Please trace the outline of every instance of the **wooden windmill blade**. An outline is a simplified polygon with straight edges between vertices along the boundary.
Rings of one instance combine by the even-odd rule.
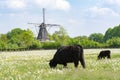
[[[27,24],[39,25],[41,24],[39,23],[29,23]]]
[[[45,8],[43,8],[43,22],[45,25]]]
[[[60,26],[62,25],[54,24],[46,24],[46,26]]]

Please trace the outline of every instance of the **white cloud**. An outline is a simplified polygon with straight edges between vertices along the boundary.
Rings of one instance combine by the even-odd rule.
[[[93,16],[119,16],[119,14],[111,9],[109,8],[100,8],[96,6],[90,8],[89,9],[92,13]]]
[[[0,1],[0,7],[5,8],[18,9],[24,9],[24,8],[32,6],[33,7],[41,7],[44,8],[42,7],[47,8],[55,9],[64,10],[69,10],[70,8],[70,2],[69,4],[68,0],[3,0],[5,1]]]
[[[70,8],[70,3],[66,0],[35,0],[35,1],[40,7],[44,7],[47,8],[45,7],[56,9],[65,10],[69,10]]]
[[[71,24],[77,24],[78,22],[78,21],[74,19],[70,19],[67,21]]]
[[[7,1],[6,2],[6,6],[9,8],[17,9],[20,8],[25,8],[26,7],[25,0],[9,0]]]
[[[120,7],[120,0],[105,0],[105,3],[115,5],[119,5]]]
[[[57,0],[56,2],[56,6],[57,8],[65,10],[70,8],[70,4],[65,0]]]

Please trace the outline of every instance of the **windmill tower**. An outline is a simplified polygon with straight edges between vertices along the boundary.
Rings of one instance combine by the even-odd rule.
[[[49,41],[48,33],[46,27],[57,26],[61,26],[57,24],[46,24],[45,21],[45,9],[43,7],[43,22],[41,24],[37,23],[27,23],[30,24],[38,25],[39,29],[39,30],[38,34],[37,39],[43,42],[48,41]]]

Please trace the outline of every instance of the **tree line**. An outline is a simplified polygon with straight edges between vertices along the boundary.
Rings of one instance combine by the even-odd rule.
[[[55,49],[61,46],[70,45],[80,44],[81,45],[85,48],[120,48],[120,25],[118,25],[113,28],[109,28],[105,33],[106,34],[98,33],[93,33],[88,36],[79,36],[72,38],[68,35],[66,30],[62,27],[61,27],[59,31],[55,31],[52,35],[50,33],[49,36],[50,41],[54,41],[52,42],[41,42],[38,40],[36,38],[34,34],[31,30],[27,29],[28,30],[23,30],[19,28],[16,28],[12,30],[5,34],[0,34],[0,50],[3,51],[8,50],[6,51],[11,50],[27,50],[44,49]]]

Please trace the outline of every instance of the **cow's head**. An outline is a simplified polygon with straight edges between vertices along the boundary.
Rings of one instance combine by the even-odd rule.
[[[57,64],[53,59],[51,60],[50,61],[49,65],[51,68],[55,68],[57,65]]]
[[[99,56],[98,54],[97,60],[100,60],[101,58],[100,54]]]

